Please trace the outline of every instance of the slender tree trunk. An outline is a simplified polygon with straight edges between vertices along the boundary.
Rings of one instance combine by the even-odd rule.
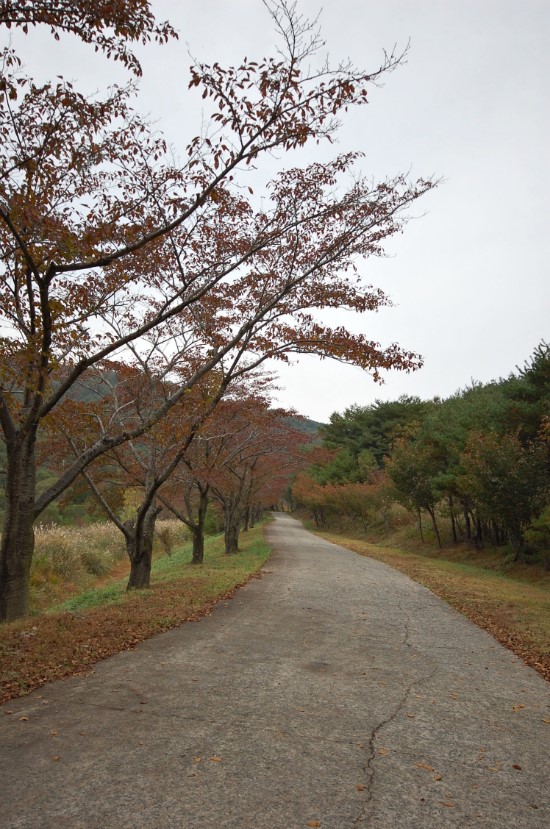
[[[472,536],[470,514],[467,506],[464,506],[464,516],[466,533],[466,537],[469,542]]]
[[[483,542],[483,536],[482,523],[480,518],[477,515],[475,518],[475,525],[476,529],[475,542],[476,546],[481,546]]]
[[[225,550],[226,555],[234,554],[238,552],[238,547],[241,519],[239,512],[229,501],[224,508],[224,528]]]
[[[419,508],[417,511],[417,518],[419,530],[420,535],[422,543],[424,543],[424,538],[422,522],[422,516],[421,511]]]
[[[250,529],[253,529],[258,519],[258,509],[257,505],[253,505],[250,511],[250,520],[249,525]]]
[[[202,564],[204,560],[204,546],[205,524],[206,513],[208,504],[208,493],[200,490],[197,520],[196,524],[192,531],[193,537],[192,564]]]
[[[514,552],[514,556],[513,561],[517,562],[520,560],[523,543],[523,539],[521,531],[510,531],[509,535],[511,540]]]
[[[249,528],[251,525],[251,509],[250,505],[247,505],[244,516],[243,532],[248,532]]]
[[[437,538],[438,544],[439,549],[442,549],[442,545],[440,535],[435,516],[435,511],[431,508],[429,508],[428,511],[430,515],[432,522],[433,527]]]
[[[5,516],[0,549],[0,621],[9,621],[29,615],[29,603],[30,571],[34,549],[34,531],[33,527],[35,502],[36,469],[34,448],[35,440],[34,434],[23,441],[15,440],[10,444],[6,444],[7,454],[7,463],[5,493]]]
[[[127,589],[141,589],[150,587],[150,578],[155,524],[159,509],[150,507],[147,511],[142,521],[129,521],[124,523],[127,531],[126,540],[127,551],[130,559],[130,574]]]
[[[448,498],[451,521],[451,525],[453,544],[456,545],[458,544],[458,537],[457,532],[456,521],[454,513],[454,505],[452,496],[449,496]]]
[[[229,555],[237,553],[239,549],[238,545],[239,539],[239,526],[233,523],[225,529],[225,554]]]

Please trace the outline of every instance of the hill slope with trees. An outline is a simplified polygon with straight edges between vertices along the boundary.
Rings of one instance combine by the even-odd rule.
[[[428,524],[439,546],[468,542],[477,547],[487,545],[511,549],[514,559],[542,561],[550,566],[549,462],[550,458],[550,346],[542,341],[525,364],[507,377],[486,384],[476,383],[445,400],[437,398],[427,401],[404,396],[393,402],[376,401],[371,407],[354,406],[331,416],[329,424],[321,429],[323,448],[310,454],[308,468],[298,476],[293,488],[294,499],[310,509],[319,525],[328,525],[341,515],[365,529],[382,524],[388,526],[398,504],[415,519],[422,540]]]

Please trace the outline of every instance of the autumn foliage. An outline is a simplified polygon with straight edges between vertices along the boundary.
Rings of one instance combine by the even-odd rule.
[[[266,7],[279,39],[278,56],[230,67],[198,63],[190,68],[189,93],[202,95],[209,127],[181,149],[182,160],[175,160],[161,134],[134,109],[132,87],[113,87],[106,95],[87,97],[61,78],[39,85],[24,73],[19,56],[10,48],[4,49],[0,109],[0,283],[3,335],[0,345],[0,419],[7,455],[6,512],[1,551],[0,619],[27,613],[29,568],[33,552],[33,520],[106,454],[149,432],[198,385],[213,384],[212,407],[232,384],[267,360],[307,353],[353,363],[377,376],[381,368],[416,369],[419,357],[393,343],[384,347],[361,334],[325,324],[320,311],[338,306],[363,315],[389,302],[383,293],[366,282],[360,272],[361,259],[382,253],[384,240],[402,229],[407,207],[435,184],[430,180],[407,181],[402,174],[378,183],[357,173],[358,153],[344,152],[327,162],[291,167],[292,150],[333,139],[348,108],[367,104],[369,84],[399,65],[399,56],[389,54],[379,68],[367,73],[346,64],[315,67],[320,42],[314,28],[284,2],[267,2]],[[174,34],[169,24],[157,24],[146,0],[89,4],[48,0],[31,5],[13,0],[0,5],[0,26],[46,26],[57,36],[66,30],[140,74],[131,44],[153,39],[163,42]],[[36,495],[36,447],[47,421],[57,418],[86,376],[111,361],[122,363],[156,386],[145,417],[97,419],[91,431],[74,405],[72,433],[78,437],[78,452],[46,491]],[[258,201],[244,173],[275,153],[283,160]],[[153,508],[153,499],[136,523],[137,542]]]

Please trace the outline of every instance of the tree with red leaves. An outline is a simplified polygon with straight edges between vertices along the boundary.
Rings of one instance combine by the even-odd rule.
[[[420,359],[395,345],[384,349],[364,336],[324,324],[316,314],[326,308],[343,307],[362,314],[389,302],[382,292],[363,282],[358,264],[362,258],[381,253],[383,240],[402,228],[405,208],[434,185],[429,179],[410,183],[402,176],[375,184],[353,170],[359,155],[347,152],[327,163],[280,170],[268,186],[261,207],[249,192],[243,172],[277,150],[286,162],[292,150],[335,137],[339,118],[350,106],[366,104],[368,85],[400,63],[393,54],[373,73],[347,66],[312,68],[320,44],[314,30],[282,1],[266,3],[283,44],[276,57],[229,68],[196,64],[191,69],[190,89],[202,92],[213,129],[189,142],[183,163],[175,163],[160,135],[132,109],[129,89],[114,88],[106,98],[86,98],[63,80],[39,86],[22,74],[15,54],[6,50],[0,100],[0,288],[3,334],[0,343],[0,422],[7,452],[6,509],[0,556],[0,620],[27,614],[29,576],[34,546],[33,520],[101,455],[148,431],[213,370],[225,377],[251,370],[269,358],[287,359],[291,353],[311,353],[357,364],[377,377],[381,368],[415,369]],[[171,363],[178,383],[144,421],[126,429],[113,429],[85,447],[47,492],[36,495],[36,441],[44,426],[90,368],[114,359],[136,366],[153,341]],[[169,30],[153,23],[147,2],[123,4],[142,15],[138,24],[113,17],[124,5],[99,2],[87,22],[83,39],[124,60],[127,40],[169,36]],[[78,31],[82,4],[45,2],[34,5],[44,14],[24,20],[15,13],[32,4],[3,3],[0,23],[22,26],[39,23]],[[47,10],[72,9],[70,17],[48,17]]]
[[[91,2],[76,2],[72,0],[0,0],[0,26],[16,27],[27,33],[30,28],[40,25],[48,26],[55,39],[59,40],[61,33],[71,33],[115,60],[119,60],[137,76],[141,76],[142,72],[139,62],[129,48],[129,44],[137,42],[146,43],[152,41],[163,43],[177,35],[168,22],[157,24],[151,9],[150,0],[95,0]]]

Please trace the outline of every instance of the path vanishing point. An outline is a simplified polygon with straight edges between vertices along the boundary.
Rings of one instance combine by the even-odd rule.
[[[550,824],[549,787],[550,701],[546,682],[514,655],[427,590],[395,570],[316,538],[288,515],[277,515],[266,532],[274,551],[260,580],[252,581],[198,623],[188,623],[97,665],[93,674],[53,683],[0,709],[15,712],[0,718],[1,752],[0,825],[1,829],[300,829],[304,827],[390,829],[546,829]]]

